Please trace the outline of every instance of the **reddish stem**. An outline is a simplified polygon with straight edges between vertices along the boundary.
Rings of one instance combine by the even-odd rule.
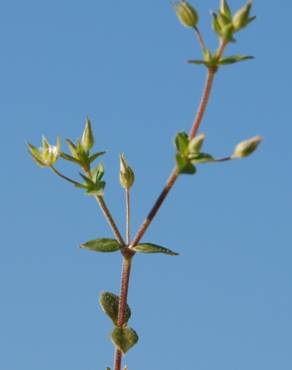
[[[123,262],[120,293],[119,309],[118,318],[118,327],[122,327],[124,325],[125,321],[125,315],[127,303],[128,290],[129,286],[129,281],[131,269],[131,265],[132,257],[124,257]],[[118,349],[116,349],[115,353],[114,366],[114,370],[121,370],[122,352]]]

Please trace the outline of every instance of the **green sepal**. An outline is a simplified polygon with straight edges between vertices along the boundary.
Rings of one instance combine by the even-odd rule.
[[[111,368],[107,367],[106,370],[111,370]]]
[[[187,156],[188,154],[188,148],[189,140],[188,136],[186,132],[180,132],[176,135],[175,140],[175,145],[178,152],[179,153],[183,156]]]
[[[137,245],[132,249],[136,252],[148,254],[159,253],[161,253],[172,256],[176,256],[179,255],[179,254],[171,250],[161,246],[151,243],[142,243]]]
[[[227,17],[222,14],[218,14],[213,12],[212,14],[213,16],[213,21],[212,26],[215,33],[221,38],[229,42],[234,42],[236,41],[233,36],[234,36],[234,28],[232,23]]]
[[[234,55],[227,57],[225,57],[221,58],[218,62],[218,64],[223,65],[228,65],[243,61],[254,59],[254,58],[255,57],[251,56]]]
[[[105,169],[102,163],[100,163],[93,169],[91,171],[92,178],[95,183],[96,183],[102,179],[104,175],[105,171]]]
[[[108,317],[112,320],[114,325],[117,325],[118,321],[119,303],[119,296],[113,293],[109,292],[102,292],[100,296],[100,298],[99,302],[103,311],[105,312]],[[125,312],[125,323],[127,323],[131,316],[131,310],[128,304],[127,304]]]
[[[102,155],[103,155],[107,152],[104,151],[100,151],[102,152],[98,152],[94,154],[89,157],[89,164],[90,164],[96,160],[96,159]]]
[[[137,343],[139,338],[138,335],[135,330],[131,329],[133,328],[123,327],[124,328],[115,327],[111,335],[112,340],[115,346],[124,354],[130,349]]]
[[[110,252],[114,252],[118,251],[121,247],[117,240],[116,239],[104,238],[100,238],[92,240],[81,244],[80,247],[86,249],[97,252],[101,252],[105,253]]]
[[[32,158],[35,162],[35,163],[41,167],[45,167],[45,164],[43,163],[41,154],[39,149],[32,145],[33,144],[27,143],[29,152],[32,157]]]
[[[189,159],[185,157],[182,157],[179,153],[177,154],[176,155],[176,161],[179,174],[195,174],[196,172],[196,168],[192,165],[194,164],[190,163]]]
[[[192,164],[199,164],[211,162],[214,162],[215,160],[210,154],[206,153],[199,153],[197,154],[193,154],[189,156],[189,158]]]
[[[231,21],[232,19],[232,13],[230,8],[226,0],[221,0],[220,8],[220,12],[222,16],[223,15]]]

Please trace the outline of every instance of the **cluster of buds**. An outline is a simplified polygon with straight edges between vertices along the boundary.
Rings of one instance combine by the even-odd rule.
[[[252,4],[252,0],[248,0],[248,2],[233,15],[228,4],[226,0],[221,0],[220,4],[220,8],[218,13],[213,12],[213,30],[217,33],[219,37],[229,42],[234,41],[234,34],[244,28],[256,18],[250,16]]]
[[[40,148],[36,148],[36,147],[29,143],[28,144],[28,148],[30,153],[37,164],[42,167],[49,167],[53,166],[56,161],[57,161],[61,154],[61,146],[60,139],[58,136],[56,143],[56,145],[53,145],[49,144],[48,140],[43,136],[42,141],[42,145]]]

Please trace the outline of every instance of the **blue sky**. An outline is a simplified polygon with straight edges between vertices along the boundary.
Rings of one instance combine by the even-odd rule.
[[[102,290],[119,291],[120,255],[99,255],[78,249],[80,243],[96,237],[110,237],[111,233],[94,201],[58,179],[46,170],[37,168],[27,154],[26,141],[38,144],[43,133],[53,142],[56,136],[76,138],[81,135],[86,115],[91,118],[96,134],[97,149],[109,151],[104,158],[107,179],[106,199],[120,227],[124,224],[124,197],[118,181],[118,154],[123,151],[136,172],[136,182],[133,192],[133,230],[137,229],[163,185],[173,165],[174,150],[172,141],[176,132],[190,128],[204,81],[205,69],[187,65],[186,60],[198,57],[199,53],[193,34],[178,24],[168,1],[127,2],[75,1],[1,1],[0,24],[1,59],[0,64],[0,119],[2,130],[1,222],[2,228],[2,246],[0,250],[0,322],[1,370],[101,370],[112,365],[113,348],[108,336],[112,326],[98,306],[98,295]],[[260,370],[291,370],[292,313],[291,230],[291,47],[291,1],[283,0],[279,2],[255,1],[254,12],[259,19],[238,36],[238,43],[229,48],[227,52],[256,55],[255,60],[224,68],[218,73],[201,132],[206,133],[206,151],[218,156],[229,154],[237,142],[257,134],[264,136],[264,142],[254,157],[225,164],[200,166],[197,176],[180,178],[144,240],[161,244],[179,252],[179,257],[139,255],[135,257],[129,299],[133,312],[131,324],[140,335],[140,343],[125,357],[130,369]],[[216,38],[210,30],[209,10],[218,8],[217,0],[193,1],[201,15],[200,25],[209,45],[216,48]],[[61,165],[63,171],[73,176],[75,168]],[[231,0],[234,9],[242,5],[241,1]]]

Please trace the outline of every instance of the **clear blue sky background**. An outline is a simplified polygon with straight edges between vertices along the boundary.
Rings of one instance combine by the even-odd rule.
[[[112,235],[93,199],[55,177],[47,170],[37,168],[27,154],[26,141],[38,144],[43,133],[53,142],[56,136],[76,138],[81,135],[86,115],[91,117],[96,134],[97,149],[108,149],[105,161],[107,182],[106,198],[119,225],[123,227],[124,197],[118,181],[118,153],[124,151],[136,171],[137,180],[133,193],[133,230],[138,227],[164,183],[173,165],[173,138],[176,132],[189,129],[203,85],[205,69],[187,65],[186,60],[198,57],[198,49],[193,34],[178,23],[168,1],[32,1],[0,1],[0,111],[2,172],[1,176],[0,323],[0,368],[4,370],[103,370],[112,364],[113,347],[108,337],[112,325],[98,307],[98,295],[102,290],[119,291],[120,255],[100,255],[81,250],[77,246],[88,239]],[[144,240],[159,243],[180,252],[180,257],[139,255],[135,258],[129,300],[133,310],[131,324],[140,335],[140,343],[126,357],[130,370],[162,369],[221,370],[291,370],[292,319],[291,166],[291,24],[292,4],[290,0],[255,2],[256,22],[238,36],[238,43],[230,47],[228,53],[255,54],[255,60],[222,69],[218,74],[211,100],[201,131],[206,133],[206,150],[215,155],[228,155],[238,141],[260,133],[265,139],[258,152],[252,158],[227,164],[202,166],[195,177],[181,177]],[[209,45],[216,48],[216,38],[210,30],[209,9],[217,9],[217,0],[196,1],[201,17],[201,27]],[[78,169],[65,165],[61,170],[73,176]],[[242,1],[232,0],[233,9],[242,5]]]

